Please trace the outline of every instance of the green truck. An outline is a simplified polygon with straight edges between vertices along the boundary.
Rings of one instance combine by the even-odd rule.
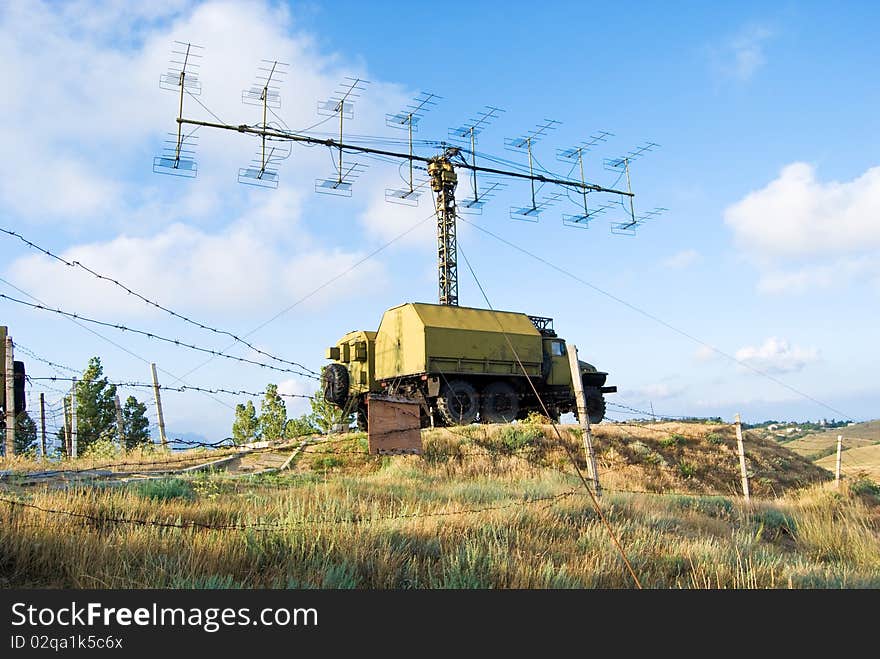
[[[367,429],[367,397],[370,393],[406,396],[420,402],[422,425],[465,425],[479,421],[485,423],[503,423],[525,418],[531,411],[545,413],[544,406],[555,421],[564,413],[577,411],[565,341],[554,332],[552,319],[512,312],[423,303],[408,303],[386,310],[377,331],[352,331],[343,336],[324,356],[333,361],[322,370],[323,398],[344,410],[356,414],[359,428]],[[615,386],[604,386],[608,374],[581,360],[579,364],[591,423],[599,423],[605,415],[604,394],[617,391]]]

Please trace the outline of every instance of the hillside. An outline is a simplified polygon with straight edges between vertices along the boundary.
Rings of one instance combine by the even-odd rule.
[[[817,461],[826,456],[836,453],[837,440],[838,434],[843,437],[843,451],[866,446],[880,444],[880,420],[874,421],[864,422],[840,428],[831,429],[818,433],[812,433],[791,441],[782,441],[785,447],[809,459]]]
[[[288,587],[349,588],[630,588],[635,585],[609,535],[609,526],[624,548],[642,585],[649,588],[775,588],[880,587],[880,490],[868,484],[855,493],[826,484],[831,474],[774,442],[745,435],[754,501],[746,506],[739,493],[739,470],[732,427],[698,424],[598,425],[594,434],[603,491],[600,504],[606,526],[572,467],[570,455],[584,469],[583,447],[578,427],[561,427],[561,444],[550,426],[527,424],[425,430],[423,456],[369,456],[364,434],[321,437],[275,445],[218,462],[218,471],[158,474],[179,461],[196,465],[229,452],[196,450],[189,456],[126,456],[124,472],[91,463],[49,486],[24,475],[24,461],[0,483],[0,586],[85,588]]]
[[[866,477],[876,482],[880,482],[880,444],[873,444],[850,449],[843,452],[841,458],[841,473],[844,478],[857,479],[861,477]],[[817,465],[833,472],[836,464],[836,453],[815,461]]]

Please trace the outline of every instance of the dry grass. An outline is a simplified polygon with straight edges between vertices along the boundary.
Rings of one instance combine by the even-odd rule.
[[[876,481],[880,481],[880,445],[875,444],[850,449],[841,453],[841,471],[844,478],[855,478],[862,474]],[[816,464],[830,470],[834,470],[836,463],[836,453],[816,461]]]
[[[608,534],[571,471],[565,450],[548,436],[548,428],[525,426],[425,431],[426,455],[375,458],[364,455],[361,437],[309,449],[290,474],[235,478],[211,473],[162,484],[58,491],[32,490],[3,494],[39,506],[88,516],[74,517],[0,503],[0,578],[5,586],[90,588],[95,587],[541,588],[586,587],[629,588],[633,585]],[[596,428],[596,441],[606,494],[600,503],[645,588],[880,587],[878,517],[859,499],[817,484],[799,493],[781,484],[813,476],[822,481],[827,472],[794,469],[796,476],[777,474],[774,488],[787,490],[784,498],[745,506],[732,494],[738,481],[738,467],[725,429],[673,425],[650,430],[604,425]],[[564,428],[565,441],[583,467],[580,438],[574,428]],[[756,444],[750,454],[756,465],[770,464],[777,454]],[[155,526],[189,524],[256,527],[244,530],[211,530]],[[662,488],[683,494],[634,494],[611,490],[652,490]]]

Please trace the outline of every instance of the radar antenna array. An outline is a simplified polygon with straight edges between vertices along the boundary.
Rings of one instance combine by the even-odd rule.
[[[386,188],[385,193],[385,199],[390,202],[413,206],[417,206],[423,189],[429,184],[426,179],[418,185],[415,184],[414,175],[414,156],[413,133],[418,131],[419,122],[429,110],[436,106],[441,97],[435,94],[427,92],[421,92],[414,100],[398,113],[392,114],[386,114],[386,126],[393,128],[408,131],[409,155],[409,178],[407,188]]]
[[[533,131],[521,137],[505,139],[505,148],[515,151],[527,153],[531,191],[531,206],[525,207],[511,207],[509,216],[513,219],[532,221],[537,221],[538,217],[543,210],[563,196],[561,193],[554,193],[540,202],[536,202],[536,191],[534,173],[534,160],[532,148],[535,143],[539,141],[551,131],[557,129],[561,122],[550,119],[545,119],[543,124],[539,124]]]
[[[262,60],[259,66],[255,84],[242,92],[242,100],[244,104],[262,107],[262,122],[258,125],[262,130],[260,137],[260,149],[248,167],[240,168],[238,174],[238,183],[276,189],[279,182],[277,164],[291,155],[291,143],[287,140],[281,140],[268,136],[268,131],[280,132],[282,128],[275,122],[268,122],[268,114],[271,108],[281,108],[280,86],[289,68],[288,64],[274,60]]]
[[[562,215],[564,225],[586,229],[591,219],[616,206],[606,202],[588,206],[588,193],[616,194],[623,208],[629,198],[628,219],[612,223],[612,232],[632,235],[638,226],[668,210],[660,207],[636,217],[630,177],[630,163],[660,146],[648,141],[618,158],[604,160],[605,168],[626,177],[626,190],[587,182],[583,155],[613,135],[607,131],[599,131],[575,147],[556,151],[557,160],[571,164],[568,175],[553,174],[537,161],[532,147],[561,125],[559,121],[546,119],[527,135],[503,141],[507,149],[527,155],[529,168],[484,153],[479,156],[487,164],[477,162],[476,138],[505,111],[489,104],[458,128],[449,129],[449,141],[460,143],[461,147],[439,142],[412,139],[424,117],[442,97],[423,91],[399,112],[385,115],[386,126],[407,132],[407,153],[377,146],[381,144],[403,144],[403,140],[351,134],[346,143],[345,122],[354,118],[355,103],[370,83],[359,77],[347,77],[328,99],[317,103],[318,115],[339,119],[339,136],[290,130],[274,111],[281,103],[280,88],[290,66],[276,60],[262,60],[254,84],[242,91],[242,103],[263,108],[260,123],[226,124],[206,108],[216,122],[183,117],[185,95],[196,96],[202,91],[197,72],[203,49],[191,43],[175,42],[168,71],[160,76],[159,87],[179,93],[177,132],[169,134],[161,154],[153,159],[154,172],[194,178],[199,170],[195,161],[196,131],[205,126],[240,133],[259,138],[259,149],[249,166],[239,169],[238,180],[242,183],[270,188],[279,186],[278,162],[291,156],[293,143],[328,148],[335,171],[331,177],[315,180],[315,192],[351,197],[355,182],[368,166],[351,158],[352,154],[383,161],[399,162],[404,188],[386,188],[385,200],[415,206],[428,186],[436,198],[439,296],[441,304],[458,305],[456,213],[480,213],[487,202],[513,180],[528,180],[531,187],[531,205],[510,207],[510,217],[535,223],[546,209],[564,199],[580,205],[570,196],[573,191],[582,196],[582,207],[577,214]],[[472,196],[456,201],[455,192],[459,178],[457,170],[469,170]],[[440,147],[439,155],[428,156],[415,153],[415,147]],[[579,179],[570,175],[579,167]],[[279,122],[268,121],[270,112]],[[408,167],[408,176],[404,177],[403,167]],[[184,134],[184,126],[193,128]],[[426,178],[415,173],[427,172]]]
[[[360,97],[370,82],[359,77],[346,77],[328,100],[318,102],[318,114],[322,116],[339,116],[339,136],[336,161],[334,163],[336,171],[335,176],[322,179],[316,179],[315,188],[316,192],[348,197],[352,195],[353,182],[365,171],[368,165],[356,162],[349,164],[345,163],[343,155],[344,145],[344,119],[354,119],[354,108],[355,100]]]
[[[473,193],[473,199],[462,200],[458,203],[468,212],[475,214],[480,214],[484,205],[492,195],[504,186],[491,183],[481,191],[477,179],[476,148],[477,136],[495,120],[506,111],[495,106],[487,105],[466,123],[457,128],[449,129],[449,136],[454,143],[470,144],[471,164],[472,173],[471,180],[471,185]]]
[[[583,209],[582,213],[571,215],[563,215],[563,225],[586,229],[590,220],[609,208],[614,204],[604,203],[597,208],[591,211],[588,206],[588,197],[589,191],[586,187],[584,160],[584,153],[589,151],[599,144],[607,141],[608,137],[615,135],[609,131],[600,130],[576,147],[565,149],[557,149],[557,160],[570,163],[572,167],[568,174],[577,166],[579,169],[582,186],[581,190]]]
[[[177,133],[173,141],[165,140],[165,146],[161,155],[153,158],[153,172],[191,178],[196,177],[198,169],[194,149],[197,139],[193,134],[197,128],[188,134],[183,133],[183,115],[184,95],[197,96],[201,94],[201,84],[198,78],[198,71],[203,54],[204,48],[195,44],[175,41],[172,48],[168,71],[160,76],[159,85],[162,90],[179,92],[179,107]]]

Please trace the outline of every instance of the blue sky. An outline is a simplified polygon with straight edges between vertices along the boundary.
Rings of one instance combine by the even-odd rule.
[[[278,191],[238,185],[235,174],[253,156],[257,143],[244,135],[199,130],[195,181],[155,175],[150,166],[166,132],[174,130],[177,98],[157,87],[175,38],[203,45],[201,106],[187,97],[185,115],[210,120],[209,110],[230,124],[257,122],[257,110],[239,102],[264,57],[290,62],[278,115],[294,129],[319,122],[315,107],[349,74],[373,81],[356,106],[350,134],[400,138],[382,119],[424,89],[444,98],[424,119],[418,139],[440,139],[487,103],[507,112],[481,135],[478,151],[514,159],[502,140],[525,133],[547,117],[564,123],[534,151],[544,167],[565,173],[554,152],[603,129],[616,134],[587,159],[588,179],[607,186],[617,178],[600,165],[649,139],[663,146],[632,166],[637,214],[660,205],[671,209],[629,238],[611,235],[608,214],[583,231],[562,226],[561,215],[576,208],[557,203],[535,224],[510,220],[508,207],[528,201],[528,185],[512,184],[478,215],[467,219],[668,324],[664,325],[463,223],[458,240],[495,307],[555,317],[557,331],[620,387],[616,402],[669,414],[763,418],[877,418],[880,398],[876,341],[880,304],[880,137],[877,26],[880,12],[874,3],[740,3],[730,8],[706,3],[634,3],[618,6],[571,3],[447,3],[441,12],[428,3],[194,3],[170,1],[137,8],[127,3],[6,3],[0,11],[0,61],[10,94],[0,102],[0,141],[17,162],[0,183],[1,225],[70,260],[77,260],[186,316],[240,335],[289,310],[248,337],[259,348],[319,369],[325,347],[350,329],[374,329],[385,309],[405,301],[436,300],[434,228],[429,220],[302,303],[297,301],[432,213],[427,196],[416,209],[385,204],[384,189],[399,184],[396,167],[373,161],[349,200],[314,194],[314,179],[330,175],[333,164],[324,149],[298,147],[281,167]],[[100,355],[110,379],[146,381],[155,360],[163,383],[259,391],[270,381],[290,393],[311,393],[310,381],[221,359],[204,364],[205,356],[103,327],[97,336],[63,318],[0,300],[0,313],[17,343],[52,361],[82,369],[90,356]],[[230,345],[145,305],[81,271],[57,265],[4,234],[0,240],[0,292],[216,349]],[[169,429],[220,438],[229,433],[236,396],[168,393],[163,401]],[[485,305],[463,262],[460,269],[461,304]],[[31,374],[53,375],[53,369],[30,360]],[[252,359],[257,355],[236,345],[229,352]],[[707,343],[740,363],[707,350]]]

